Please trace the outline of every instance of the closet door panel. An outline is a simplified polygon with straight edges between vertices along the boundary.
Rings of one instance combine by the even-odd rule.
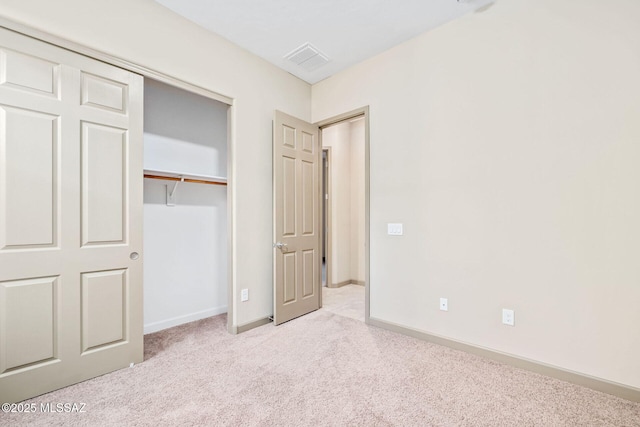
[[[87,73],[82,73],[82,104],[88,106],[105,109],[109,111],[126,114],[128,97],[127,89],[127,85],[116,81],[111,80]]]
[[[127,185],[128,181],[127,158],[127,130],[91,123],[82,122],[82,229],[83,245],[125,243],[126,233],[127,207]]]
[[[0,402],[19,401],[142,361],[142,267],[141,263],[142,215],[142,77],[117,68],[0,28],[0,205]]]
[[[140,76],[85,57],[77,57],[74,63],[78,70],[77,79],[78,96],[76,100],[79,135],[78,181],[78,227],[79,238],[76,244],[76,259],[78,318],[77,369],[86,379],[143,361],[142,271],[142,212],[143,166],[142,162],[143,80]]]
[[[82,346],[83,352],[94,350],[102,346],[119,344],[125,342],[127,329],[126,320],[127,284],[127,274],[126,270],[109,271],[86,273],[82,275],[82,329],[83,333]]]
[[[22,53],[10,49],[0,48],[0,85],[20,90],[47,96],[58,98],[60,83],[60,64],[41,58],[35,56]]]
[[[0,250],[17,249],[25,249],[37,247],[51,247],[57,245],[59,180],[57,174],[59,150],[59,116],[18,108],[0,105],[0,152],[4,154],[1,160],[0,175],[0,205],[3,209],[0,213]]]
[[[23,367],[35,366],[52,360],[57,357],[57,329],[58,281],[58,277],[47,277],[45,278],[11,281],[0,283],[0,310],[3,314],[2,319],[3,326],[0,330],[0,344],[6,351],[5,357],[1,359],[0,370],[0,375]]]

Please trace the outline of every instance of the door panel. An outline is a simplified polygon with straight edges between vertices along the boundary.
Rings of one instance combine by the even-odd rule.
[[[302,225],[301,234],[305,236],[313,236],[316,231],[315,227],[317,226],[316,215],[316,200],[317,192],[314,190],[318,183],[317,177],[315,175],[317,171],[317,163],[306,161],[301,161],[301,167],[302,171],[301,176],[301,181],[302,193],[300,202],[302,211]]]
[[[297,280],[296,273],[296,255],[293,251],[293,253],[289,253],[283,254],[282,260],[283,266],[283,272],[284,292],[283,303],[286,304],[290,303],[295,302],[296,298],[296,284]]]
[[[142,258],[130,259],[131,252],[142,252],[142,78],[137,75],[0,28],[0,152],[5,153],[0,159],[0,401],[9,402],[22,400],[142,361]]]
[[[126,204],[126,189],[124,185],[127,181],[127,130],[83,122],[82,127],[82,202],[83,245],[123,243],[125,236]]]
[[[120,83],[103,78],[99,76],[93,75],[86,73],[82,73],[82,105],[105,109],[109,111],[113,111],[119,113],[126,113],[127,101],[127,86]]]
[[[276,242],[274,251],[274,324],[279,324],[320,308],[320,221],[316,211],[320,193],[320,159],[318,147],[318,128],[301,120],[276,111],[274,129],[274,241]]]
[[[296,129],[287,125],[283,123],[281,128],[283,133],[282,138],[282,146],[289,148],[296,149]]]
[[[55,345],[57,332],[57,314],[54,309],[57,305],[58,291],[58,277],[48,277],[46,278],[12,281],[5,282],[0,284],[0,310],[5,327],[0,330],[0,343],[5,352],[5,357],[1,359],[0,375],[22,366],[38,364],[56,357]]]
[[[296,163],[295,158],[283,157],[282,159],[283,171],[281,179],[282,179],[283,194],[282,219],[283,228],[282,232],[284,236],[295,236],[296,228]]]
[[[312,296],[314,292],[314,279],[317,272],[315,271],[316,263],[316,259],[317,255],[315,250],[304,250],[303,253],[303,258],[302,262],[303,266],[302,278],[303,282],[303,291],[302,296],[306,298]]]
[[[0,128],[4,129],[4,133],[0,136],[0,152],[4,153],[0,175],[2,179],[0,185],[0,204],[3,208],[0,214],[0,249],[31,248],[35,246],[52,246],[56,244],[57,214],[59,183],[57,175],[59,116],[0,105]]]
[[[113,271],[82,273],[82,346],[83,352],[96,349],[101,346],[124,342],[126,333],[127,274],[127,270],[117,270]]]
[[[60,78],[59,70],[60,64],[4,48],[0,48],[0,85],[5,85],[18,89],[51,96],[58,97]]]
[[[301,131],[302,141],[302,145],[303,151],[307,153],[314,154],[315,152],[315,143],[316,139],[315,136],[304,131]]]

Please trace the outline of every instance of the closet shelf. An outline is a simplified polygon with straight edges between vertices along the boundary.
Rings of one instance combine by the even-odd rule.
[[[144,178],[157,179],[175,181],[179,181],[191,183],[197,183],[227,186],[227,178],[215,176],[178,172],[174,171],[156,170],[144,169]]]

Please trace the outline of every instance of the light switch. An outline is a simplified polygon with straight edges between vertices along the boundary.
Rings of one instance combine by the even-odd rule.
[[[388,228],[388,235],[403,235],[403,224],[401,223],[389,223],[387,224]]]

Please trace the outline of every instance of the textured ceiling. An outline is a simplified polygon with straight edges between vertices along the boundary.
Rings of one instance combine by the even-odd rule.
[[[227,39],[298,77],[310,83],[316,83],[352,65],[375,55],[413,37],[489,4],[495,0],[276,0],[155,0],[159,3],[203,27]],[[329,59],[328,63],[312,70],[295,64],[283,57],[308,42]]]

